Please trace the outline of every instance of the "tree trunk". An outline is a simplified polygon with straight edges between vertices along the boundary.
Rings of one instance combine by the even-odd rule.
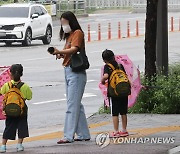
[[[14,0],[14,3],[18,3],[18,0]]]
[[[156,40],[157,22],[157,8],[158,0],[147,0],[147,4],[146,19],[146,26],[145,31],[146,29],[145,36],[145,76],[149,79],[151,79],[152,76],[156,75],[156,63],[155,65],[156,59]]]

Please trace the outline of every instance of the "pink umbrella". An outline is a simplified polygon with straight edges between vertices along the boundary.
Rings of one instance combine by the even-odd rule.
[[[0,89],[4,84],[5,83],[7,82],[10,81],[10,67],[8,66],[1,67],[0,65]],[[3,120],[7,118],[2,114],[2,107],[3,95],[0,95],[0,120]]]
[[[130,81],[131,83],[131,95],[129,95],[128,100],[128,107],[132,107],[135,103],[137,98],[140,91],[143,86],[141,85],[140,76],[140,72],[137,67],[136,67],[128,57],[127,55],[118,55],[116,56],[115,57],[115,58],[118,63],[123,65]],[[107,97],[107,85],[108,84],[104,85],[100,83],[99,82],[99,87],[102,93],[105,103],[106,106],[109,106],[109,101]],[[102,70],[101,76],[103,73],[103,68],[105,67],[102,67],[101,72]]]

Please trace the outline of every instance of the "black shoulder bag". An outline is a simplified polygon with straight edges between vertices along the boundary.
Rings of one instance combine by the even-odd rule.
[[[89,68],[90,64],[89,63],[88,58],[85,51],[85,47],[81,48],[80,47],[79,51],[78,51],[75,53],[71,55],[70,63],[70,67],[71,67],[73,72],[80,72],[85,70]]]

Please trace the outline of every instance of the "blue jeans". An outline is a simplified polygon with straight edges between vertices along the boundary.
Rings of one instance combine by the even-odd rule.
[[[77,138],[80,139],[90,139],[90,135],[89,131],[85,114],[84,107],[81,102],[85,87],[87,79],[86,73],[85,71],[79,72],[78,73],[72,72],[72,70],[69,65],[68,67],[65,67],[65,76],[66,90],[67,104],[67,108],[65,120],[64,133],[64,138],[71,142],[73,141],[75,133],[77,134]]]

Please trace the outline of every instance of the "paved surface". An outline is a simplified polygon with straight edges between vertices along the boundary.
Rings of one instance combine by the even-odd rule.
[[[104,133],[113,131],[113,127],[111,118],[111,114],[104,114],[100,115],[96,114],[88,118],[89,126],[92,138],[91,141],[77,142],[69,143],[71,144],[57,145],[56,143],[63,135],[62,131],[55,132],[38,136],[27,138],[24,144],[25,150],[23,153],[31,154],[36,153],[65,153],[78,154],[80,153],[85,154],[96,153],[129,154],[142,154],[146,153],[151,154],[163,154],[168,153],[168,150],[180,145],[180,125],[179,118],[180,120],[180,115],[165,115],[143,114],[128,114],[128,129],[130,134],[129,138],[132,141],[128,142],[127,141],[128,138],[111,139],[110,144],[103,148],[96,143],[105,144],[103,139],[95,141],[96,136],[101,133]],[[16,142],[13,141],[9,142],[7,153],[15,153]],[[137,138],[136,142],[132,140]],[[107,140],[109,138],[104,138]]]

